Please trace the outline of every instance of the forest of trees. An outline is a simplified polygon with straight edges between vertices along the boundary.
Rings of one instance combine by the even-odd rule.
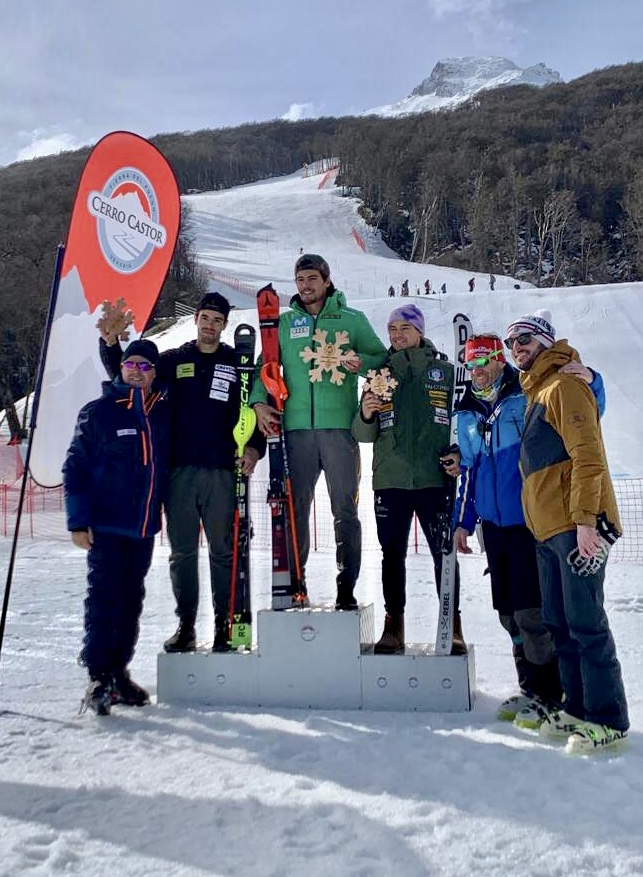
[[[544,87],[514,86],[480,93],[458,109],[392,119],[376,117],[323,118],[298,122],[278,121],[190,133],[162,134],[152,139],[172,164],[182,193],[219,189],[293,172],[305,164],[336,155],[341,163],[338,182],[346,192],[360,191],[364,219],[379,228],[388,244],[406,259],[515,276],[539,285],[570,285],[641,280],[643,269],[643,64],[634,63],[597,71],[572,82]],[[0,400],[23,395],[34,382],[57,244],[65,238],[75,191],[89,149],[0,167]],[[180,240],[153,319],[171,316],[175,299],[193,305],[206,283],[195,259],[189,212],[184,210]]]

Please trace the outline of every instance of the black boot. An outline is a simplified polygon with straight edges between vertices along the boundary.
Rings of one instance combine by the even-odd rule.
[[[128,670],[122,670],[114,674],[114,679],[112,693],[112,703],[141,707],[150,703],[150,697],[148,692],[141,686],[132,680]]]
[[[387,613],[385,617],[384,630],[380,639],[374,646],[374,654],[404,654],[405,643],[404,614],[391,614]]]
[[[79,713],[83,713],[89,709],[101,716],[106,716],[110,714],[112,702],[112,680],[110,675],[100,674],[102,675],[90,676],[90,681],[84,697],[81,703]]]
[[[169,653],[184,652],[194,651],[196,648],[196,634],[193,622],[181,621],[175,633],[164,642],[164,650]]]
[[[230,637],[229,624],[227,620],[222,621],[218,619],[215,619],[215,631],[212,652],[223,652],[230,651]]]
[[[460,611],[458,610],[455,614],[454,618],[453,635],[451,654],[452,656],[456,655],[458,656],[467,654],[467,647],[463,636]]]
[[[337,594],[336,598],[335,609],[341,611],[354,611],[358,609],[358,604],[353,594],[355,583],[350,583],[341,581],[337,581]]]

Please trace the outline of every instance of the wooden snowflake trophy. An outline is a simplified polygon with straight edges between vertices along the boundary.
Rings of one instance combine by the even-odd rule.
[[[394,391],[398,385],[398,381],[392,377],[389,367],[384,367],[379,370],[370,369],[367,373],[363,391],[372,393],[384,401],[391,401]]]

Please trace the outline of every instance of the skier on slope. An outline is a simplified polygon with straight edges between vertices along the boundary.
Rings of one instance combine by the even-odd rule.
[[[378,537],[382,551],[382,582],[386,614],[383,634],[375,646],[375,653],[403,653],[405,644],[404,614],[406,599],[406,557],[412,519],[415,512],[427,540],[433,559],[436,587],[439,595],[443,557],[441,550],[442,520],[447,504],[447,489],[438,455],[450,440],[450,412],[454,381],[454,367],[424,334],[425,324],[423,313],[417,305],[409,304],[396,309],[389,315],[388,330],[391,345],[386,364],[397,383],[390,401],[384,401],[372,392],[365,392],[353,423],[353,434],[360,442],[374,442],[373,457],[374,506]],[[460,572],[456,564],[452,655],[466,654],[459,609]]]
[[[199,597],[198,552],[201,524],[208,543],[215,622],[213,649],[219,652],[229,650],[229,605],[231,581],[234,489],[235,445],[232,432],[239,415],[240,398],[234,349],[220,340],[227,323],[230,307],[228,300],[217,291],[203,295],[194,318],[198,338],[160,355],[157,369],[159,380],[166,385],[170,412],[170,457],[171,475],[166,514],[170,553],[170,574],[179,624],[176,631],[163,645],[167,652],[193,651],[196,646],[196,621]],[[113,375],[115,362],[121,353],[113,327],[101,325],[101,358],[109,373]],[[265,440],[256,429],[246,446],[242,460],[243,473],[249,475],[265,450]]]
[[[119,375],[111,383],[105,382],[102,397],[85,405],[79,413],[75,431],[63,468],[64,488],[68,527],[75,545],[87,551],[88,583],[84,620],[85,631],[81,659],[88,671],[90,682],[83,705],[102,715],[108,714],[113,703],[141,706],[149,703],[149,693],[132,680],[127,669],[134,653],[144,596],[144,579],[151,562],[155,535],[161,527],[161,505],[167,490],[169,428],[167,403],[160,393],[152,390],[159,355],[155,344],[148,340],[131,342],[122,355]]]
[[[333,285],[327,261],[317,254],[304,254],[295,263],[295,276],[298,292],[290,302],[291,308],[279,318],[279,347],[284,380],[289,394],[285,404],[283,425],[289,461],[302,571],[305,567],[310,547],[309,518],[315,486],[323,470],[328,487],[334,523],[338,566],[336,604],[338,610],[357,610],[354,589],[361,567],[361,526],[357,512],[360,465],[358,445],[350,431],[351,421],[357,406],[357,375],[382,365],[386,355],[386,350],[363,313],[347,306],[344,294]],[[320,381],[311,382],[313,366],[299,355],[316,342],[313,337],[316,330],[325,331],[331,345],[338,332],[347,332],[352,356],[341,363],[340,383],[332,383],[327,375]],[[265,435],[274,433],[280,422],[280,412],[267,403],[268,395],[260,377],[262,361],[260,357],[250,401],[256,412],[258,424]]]
[[[454,537],[457,550],[468,554],[467,538],[480,518],[491,581],[492,601],[502,626],[510,635],[521,694],[510,697],[501,704],[497,717],[528,728],[538,724],[532,700],[551,705],[559,701],[561,690],[552,637],[542,621],[540,590],[533,537],[525,525],[521,501],[522,483],[518,466],[526,400],[520,387],[518,371],[506,361],[501,339],[493,333],[471,337],[465,347],[465,362],[472,379],[457,409],[457,433],[461,454],[460,481],[454,516],[456,526]],[[589,383],[603,410],[605,402],[602,377],[579,363],[572,363],[566,369]]]

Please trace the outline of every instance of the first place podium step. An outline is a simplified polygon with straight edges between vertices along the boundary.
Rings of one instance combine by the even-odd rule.
[[[475,658],[473,645],[465,656],[436,656],[432,645],[407,645],[404,655],[375,655],[372,650],[375,638],[373,604],[367,604],[352,612],[340,612],[324,607],[282,611],[262,610],[257,613],[257,647],[249,652],[213,653],[209,651],[174,654],[161,653],[158,657],[158,701],[170,704],[273,708],[412,711],[467,711],[472,709],[475,693]]]

